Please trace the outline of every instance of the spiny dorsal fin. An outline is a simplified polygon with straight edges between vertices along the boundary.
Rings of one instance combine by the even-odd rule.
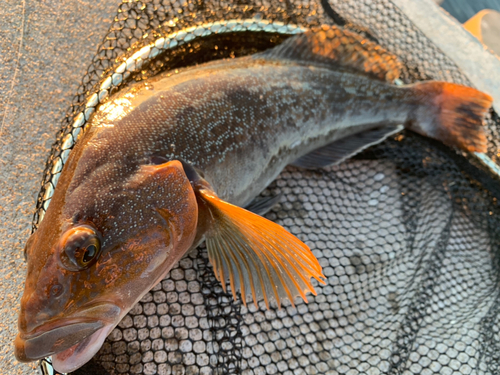
[[[307,303],[306,292],[316,293],[310,281],[311,276],[323,284],[323,276],[320,264],[311,251],[304,243],[277,224],[244,209],[223,201],[211,192],[205,189],[200,189],[197,193],[199,200],[199,212],[206,211],[207,229],[205,236],[209,259],[217,278],[222,284],[224,290],[226,290],[226,281],[229,277],[233,297],[236,301],[236,291],[240,288],[246,306],[246,296],[251,293],[256,306],[259,299],[263,297],[268,308],[270,298],[276,299],[279,307],[283,298],[288,298],[293,306],[293,298],[299,294]]]
[[[349,70],[364,73],[369,76],[380,80],[392,82],[399,77],[401,64],[397,58],[377,44],[358,34],[335,26],[324,25],[319,27],[314,27],[304,33],[288,39],[278,46],[255,56],[257,58],[294,60],[303,63],[321,63],[343,68]]]

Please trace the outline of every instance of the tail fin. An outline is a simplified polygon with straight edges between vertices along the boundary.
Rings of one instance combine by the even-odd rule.
[[[457,147],[470,152],[487,152],[487,139],[482,125],[486,113],[491,106],[493,100],[489,95],[472,88],[452,83],[432,81],[415,84],[411,89],[420,104],[418,109],[414,114],[409,128],[421,134],[438,140],[448,145]]]

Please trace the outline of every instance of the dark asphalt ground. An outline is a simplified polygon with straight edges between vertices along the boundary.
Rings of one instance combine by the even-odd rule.
[[[120,1],[116,0],[1,0],[0,10],[0,192],[0,252],[3,256],[0,274],[0,289],[2,293],[0,304],[0,374],[33,374],[32,366],[20,364],[14,359],[12,342],[17,332],[17,317],[25,270],[22,253],[24,244],[30,233],[30,223],[45,161],[61,120],[95,51],[97,46],[108,27]]]

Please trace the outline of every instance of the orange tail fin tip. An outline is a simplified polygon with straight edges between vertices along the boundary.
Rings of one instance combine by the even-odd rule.
[[[423,129],[415,129],[416,131],[439,140],[446,144],[457,147],[470,152],[481,152],[483,153],[487,151],[487,140],[483,126],[485,116],[493,101],[492,97],[480,91],[469,87],[451,83],[430,81],[419,83],[414,86],[418,93],[424,96],[427,103],[433,108],[438,110],[434,123],[431,123],[429,128],[422,126]]]
[[[280,308],[282,298],[288,298],[294,306],[293,298],[299,294],[307,303],[306,292],[316,293],[310,281],[311,276],[325,285],[324,277],[318,261],[306,245],[279,225],[253,213],[224,201],[220,199],[211,192],[203,189],[198,192],[200,197],[209,211],[211,220],[210,227],[206,235],[206,242],[210,261],[217,279],[221,282],[226,292],[226,280],[228,276],[234,300],[239,286],[243,301],[246,307],[246,296],[250,290],[256,307],[258,298],[263,297],[267,307],[269,308],[269,297],[274,297]]]

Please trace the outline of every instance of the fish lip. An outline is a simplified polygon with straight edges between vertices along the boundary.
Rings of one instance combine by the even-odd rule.
[[[15,355],[18,360],[22,362],[28,362],[44,358],[62,351],[76,344],[100,329],[104,326],[103,322],[96,320],[94,322],[82,323],[75,323],[68,325],[60,325],[56,328],[51,329],[37,334],[27,336],[18,335],[14,341],[15,351]],[[68,342],[68,337],[70,341]]]
[[[52,364],[55,370],[62,373],[69,373],[74,371],[89,361],[98,351],[101,348],[104,341],[116,324],[109,325],[106,325],[96,331],[82,341],[67,349],[61,352],[55,353],[52,357]]]
[[[121,310],[116,304],[109,302],[93,302],[83,306],[83,310],[66,318],[57,318],[36,327],[29,332],[25,333],[20,331],[18,335],[21,339],[27,340],[34,339],[46,333],[62,327],[78,324],[95,322],[97,320],[102,321],[103,324],[110,323],[114,320],[112,319],[106,319],[105,313],[108,312],[114,313],[117,309]],[[89,316],[89,312],[95,313],[100,312],[99,318],[95,317]]]
[[[77,317],[75,318],[58,319],[57,321],[47,323],[37,327],[32,331],[28,333],[19,332],[18,336],[22,339],[27,341],[34,340],[43,335],[47,333],[61,328],[75,325],[80,324],[91,323],[96,321],[96,319],[92,318]]]
[[[55,319],[39,326],[27,333],[23,332],[19,332],[14,342],[16,358],[22,362],[28,362],[43,358],[63,351],[79,343],[103,328],[110,325],[114,326],[120,315],[121,309],[113,303],[106,302],[106,303],[93,304],[76,314],[67,318],[63,318]]]

